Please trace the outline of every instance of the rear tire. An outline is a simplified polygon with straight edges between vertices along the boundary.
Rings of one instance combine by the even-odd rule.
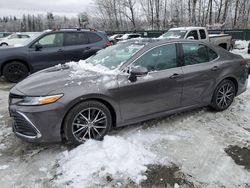
[[[110,131],[112,123],[112,118],[111,114],[109,110],[104,104],[97,101],[86,101],[77,105],[71,109],[67,115],[63,124],[64,133],[66,138],[67,143],[71,144],[78,145],[83,143],[89,139],[102,140],[105,135]]]
[[[227,80],[223,80],[216,88],[214,92],[211,104],[212,108],[217,111],[222,111],[227,109],[232,103],[236,94],[236,87],[234,83],[230,80],[226,79]]]
[[[3,69],[3,74],[6,79],[11,82],[16,83],[22,80],[28,76],[29,75],[29,71],[26,65],[21,62],[17,61],[13,61],[6,64]]]

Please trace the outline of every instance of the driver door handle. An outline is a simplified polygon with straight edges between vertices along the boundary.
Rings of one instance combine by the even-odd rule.
[[[61,49],[58,49],[57,53],[58,52],[65,52]]]
[[[173,75],[168,78],[173,79],[180,77],[180,74],[176,73],[173,74]]]
[[[216,71],[220,68],[218,66],[214,66],[214,68],[213,66],[211,70],[214,71]]]

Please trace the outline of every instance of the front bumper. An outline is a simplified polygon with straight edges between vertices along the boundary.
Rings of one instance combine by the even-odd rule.
[[[64,114],[63,104],[57,102],[52,104],[40,106],[20,106],[14,103],[13,105],[13,99],[10,98],[9,105],[9,111],[13,121],[12,128],[13,126],[13,131],[15,135],[23,140],[30,142],[37,143],[54,143],[62,141],[61,134],[61,128],[63,120]]]

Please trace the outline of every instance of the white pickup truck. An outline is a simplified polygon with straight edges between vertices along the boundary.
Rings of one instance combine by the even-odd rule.
[[[232,36],[231,36],[227,34],[208,34],[208,32],[206,28],[202,27],[180,27],[176,28],[172,28],[168,30],[169,31],[165,33],[158,38],[175,39],[180,38],[184,39],[188,39],[201,40],[208,41],[214,44],[215,45],[221,46],[223,48],[227,50],[231,50],[232,49],[234,45],[232,40]]]

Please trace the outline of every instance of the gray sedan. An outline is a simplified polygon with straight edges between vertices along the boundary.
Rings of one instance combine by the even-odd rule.
[[[235,97],[246,91],[248,78],[246,62],[241,56],[233,54],[223,49],[201,41],[185,40],[163,40],[135,39],[104,49],[85,61],[72,62],[62,66],[53,67],[34,74],[16,85],[10,92],[9,108],[11,116],[14,120],[13,129],[17,136],[30,142],[58,142],[64,140],[70,143],[77,144],[83,143],[88,139],[94,139],[101,140],[112,128],[126,125],[203,106],[210,106],[217,111],[225,110],[231,105]]]

